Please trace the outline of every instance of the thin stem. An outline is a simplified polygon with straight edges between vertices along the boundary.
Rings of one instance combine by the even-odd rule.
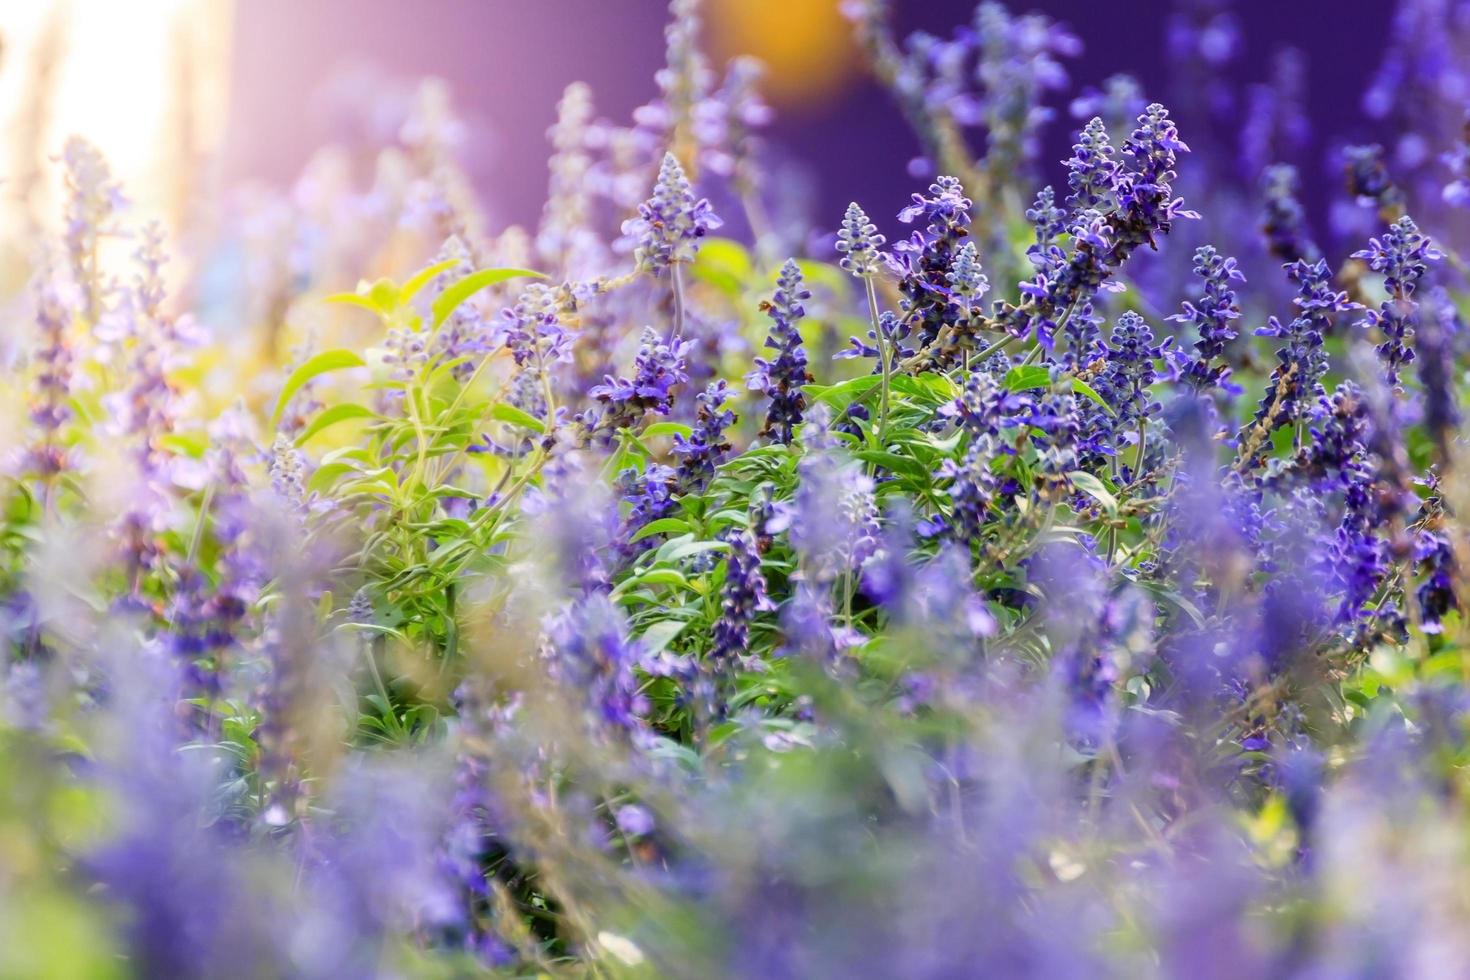
[[[1007,336],[986,347],[974,355],[974,363],[983,367],[983,362],[993,355],[1004,351],[1021,338],[1016,335],[1007,335]]]
[[[675,261],[670,266],[671,274],[673,309],[673,320],[670,341],[682,337],[684,333],[685,309],[685,303],[681,269],[682,263]]]
[[[877,426],[878,441],[882,443],[887,424],[892,366],[892,353],[889,343],[882,330],[874,281],[872,275],[864,277],[867,298],[871,320],[880,358],[881,377],[879,414]]]

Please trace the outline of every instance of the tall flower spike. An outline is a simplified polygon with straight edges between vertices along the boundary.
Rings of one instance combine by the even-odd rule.
[[[974,307],[989,289],[989,282],[980,265],[977,248],[974,241],[967,241],[958,249],[952,266],[946,277],[953,295],[964,306]]]
[[[1294,263],[1300,261],[1315,262],[1321,253],[1307,232],[1304,210],[1298,199],[1299,179],[1296,168],[1287,164],[1277,164],[1266,168],[1262,180],[1264,203],[1261,226],[1270,254],[1285,263]]]
[[[588,150],[588,131],[593,122],[594,110],[591,90],[585,83],[575,82],[567,86],[557,108],[557,120],[547,133],[554,151],[549,162],[550,175],[547,199],[536,239],[538,253],[556,268],[580,270],[580,254],[597,247],[596,236],[590,226],[593,204],[590,190],[593,161]]]
[[[1067,229],[1067,212],[1056,205],[1054,189],[1049,185],[1042,188],[1030,209],[1025,212],[1025,217],[1032,223],[1034,231],[1034,242],[1027,250],[1027,255],[1038,274],[1047,277],[1054,275],[1066,261],[1066,253],[1056,244],[1057,240]]]
[[[64,237],[72,268],[74,281],[83,294],[83,314],[89,323],[95,323],[102,311],[104,292],[98,261],[98,244],[101,239],[118,233],[112,221],[126,203],[119,184],[115,182],[106,160],[96,148],[81,137],[73,136],[66,141],[62,156],[65,166],[66,200]]]
[[[789,258],[781,268],[772,300],[764,307],[773,324],[764,346],[776,352],[774,360],[755,358],[756,368],[746,376],[747,389],[764,393],[771,399],[761,434],[781,444],[792,442],[794,426],[801,423],[806,402],[802,387],[812,381],[802,337],[796,324],[805,314],[803,302],[811,297],[796,261]]]
[[[721,613],[712,630],[713,641],[709,655],[711,659],[722,662],[748,652],[750,624],[757,612],[773,610],[776,606],[768,599],[756,538],[748,529],[732,529],[723,536],[729,547],[726,575],[721,593]]]
[[[1274,428],[1291,424],[1303,418],[1325,393],[1321,383],[1328,367],[1328,358],[1324,349],[1325,335],[1334,313],[1361,309],[1360,305],[1348,301],[1347,294],[1333,289],[1331,272],[1325,260],[1319,259],[1315,263],[1297,262],[1287,266],[1287,275],[1299,288],[1294,302],[1299,312],[1287,325],[1274,317],[1255,334],[1279,338],[1284,342],[1276,353],[1278,362],[1255,417],[1255,424]]]
[[[1089,87],[1070,103],[1069,112],[1074,119],[1089,119],[1095,116],[1101,117],[1112,140],[1118,143],[1125,139],[1131,130],[1134,121],[1147,104],[1140,84],[1134,76],[1119,73],[1109,77],[1103,82],[1101,90]]]
[[[688,439],[676,433],[672,452],[678,457],[677,482],[684,493],[700,493],[707,487],[717,468],[724,460],[731,447],[724,432],[736,419],[735,413],[723,407],[728,397],[727,383],[721,378],[710,383],[705,391],[696,396],[698,408],[695,424]]]
[[[1385,339],[1376,349],[1386,368],[1386,380],[1391,385],[1398,385],[1400,367],[1414,359],[1414,350],[1408,345],[1413,338],[1418,304],[1413,298],[1416,287],[1428,270],[1428,263],[1441,259],[1442,253],[1419,230],[1414,220],[1406,215],[1397,220],[1382,237],[1370,239],[1368,248],[1353,253],[1353,257],[1366,260],[1372,270],[1382,274],[1389,297],[1377,310],[1370,311],[1363,321],[1364,326],[1379,329]]]
[[[1168,318],[1173,321],[1190,324],[1195,328],[1197,339],[1193,345],[1193,356],[1182,350],[1176,352],[1175,361],[1181,380],[1186,384],[1201,391],[1218,385],[1228,387],[1229,367],[1218,362],[1228,343],[1236,337],[1234,322],[1241,314],[1232,281],[1244,281],[1244,275],[1238,270],[1235,258],[1223,256],[1212,246],[1202,246],[1195,252],[1193,272],[1203,281],[1204,293],[1197,301],[1185,301],[1181,306],[1181,312]]]
[[[1120,264],[1138,245],[1154,245],[1156,235],[1170,232],[1174,218],[1199,218],[1197,213],[1182,208],[1182,201],[1173,197],[1172,183],[1178,154],[1190,149],[1179,137],[1178,130],[1164,106],[1155,102],[1139,117],[1138,126],[1122,147],[1132,162],[1132,171],[1120,176],[1117,187],[1118,213],[1115,222],[1113,265]]]
[[[1155,345],[1153,331],[1143,317],[1133,311],[1125,311],[1114,324],[1108,345],[1104,348],[1107,364],[1094,384],[1101,398],[1114,410],[1112,415],[1100,411],[1096,413],[1098,421],[1111,427],[1119,433],[1130,433],[1137,423],[1159,408],[1151,399],[1151,388],[1157,377],[1155,362],[1165,354],[1164,345]]]
[[[37,367],[32,387],[30,418],[39,431],[39,439],[28,452],[25,464],[28,470],[44,480],[66,470],[69,464],[68,453],[57,433],[72,417],[70,402],[74,373],[74,355],[67,335],[73,312],[62,291],[48,270],[37,275],[34,288],[39,341],[34,357]]]
[[[1079,208],[1105,208],[1112,202],[1117,176],[1118,168],[1106,126],[1100,117],[1093,117],[1086,125],[1073,149],[1073,156],[1066,161],[1068,169],[1068,182],[1073,192],[1068,196],[1068,203]]]
[[[631,379],[606,376],[605,383],[589,389],[589,396],[607,406],[608,414],[603,423],[611,427],[624,427],[634,423],[648,410],[667,416],[672,407],[672,387],[688,382],[686,356],[690,343],[680,340],[665,344],[651,327],[645,327],[634,367],[634,375]]]
[[[691,263],[697,254],[700,239],[723,224],[706,199],[696,197],[682,166],[672,153],[666,153],[662,161],[652,197],[639,207],[639,216],[625,221],[622,231],[635,242],[635,258],[640,268],[659,276],[677,262]]]
[[[859,205],[854,201],[847,208],[838,237],[836,249],[844,255],[840,261],[841,267],[857,277],[866,278],[878,274],[880,251],[886,240]]]
[[[304,485],[305,469],[301,454],[284,435],[278,434],[272,444],[269,471],[272,488],[280,499],[294,512],[300,514],[306,511],[306,493]]]
[[[1405,203],[1404,194],[1394,181],[1384,160],[1384,150],[1380,144],[1348,146],[1343,151],[1348,193],[1360,205],[1375,207],[1382,220],[1392,222],[1403,214]]]

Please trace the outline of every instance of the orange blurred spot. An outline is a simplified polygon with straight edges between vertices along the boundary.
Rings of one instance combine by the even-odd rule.
[[[856,71],[859,63],[850,25],[838,10],[838,0],[706,0],[710,45],[718,63],[737,55],[754,55],[766,65],[767,73],[761,90],[777,107],[818,107],[836,97]]]

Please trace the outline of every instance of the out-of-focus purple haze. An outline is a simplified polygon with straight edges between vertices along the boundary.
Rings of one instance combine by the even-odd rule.
[[[338,107],[355,90],[342,79],[404,82],[431,75],[448,80],[472,140],[465,159],[495,223],[534,223],[545,191],[545,133],[563,86],[577,79],[593,86],[599,113],[620,120],[653,94],[652,75],[663,59],[660,28],[667,13],[663,0],[435,0],[426,3],[401,0],[251,0],[236,5],[232,97],[224,166],[227,177],[290,181],[316,146],[343,136],[340,112],[329,111],[334,80]],[[1380,55],[1392,10],[1390,3],[1296,0],[1235,4],[1244,47],[1228,71],[1246,83],[1266,81],[1274,53],[1288,45],[1307,55],[1308,115],[1316,126],[1310,151],[1297,161],[1305,177],[1304,197],[1314,213],[1326,206],[1324,151],[1330,138],[1366,139],[1374,135],[1360,112],[1360,98]],[[857,74],[832,98],[817,104],[781,106],[769,140],[792,160],[826,175],[816,191],[818,213],[839,216],[847,200],[863,200],[876,215],[897,209],[917,183],[906,172],[917,145],[886,95],[871,81]],[[1011,8],[1044,12],[1070,25],[1086,46],[1083,55],[1070,65],[1074,91],[1124,70],[1140,78],[1147,96],[1170,102],[1187,140],[1206,124],[1176,98],[1163,50],[1170,0],[1111,2],[1028,0]],[[946,34],[972,17],[970,0],[895,0],[898,26]],[[1075,124],[1062,117],[1049,130],[1044,157],[1047,179],[1056,179]]]

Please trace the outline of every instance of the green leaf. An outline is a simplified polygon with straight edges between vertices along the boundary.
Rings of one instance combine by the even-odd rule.
[[[451,258],[429,266],[412,276],[403,286],[400,291],[399,297],[401,305],[409,303],[417,293],[435,277],[456,265],[459,260]]]
[[[378,310],[368,298],[351,293],[339,293],[326,296],[323,301],[327,303],[356,306],[377,315]]]
[[[1021,365],[1012,368],[1008,371],[1003,381],[1004,388],[1010,391],[1018,391],[1046,387],[1051,384],[1050,368],[1039,365]]]
[[[877,387],[881,382],[881,378],[875,375],[865,375],[830,386],[812,385],[803,386],[803,391],[816,400],[826,403],[839,412],[845,409],[852,403]]]
[[[526,412],[507,404],[497,404],[491,409],[490,416],[496,420],[520,426],[539,433],[544,432],[544,423],[540,420]]]
[[[324,374],[345,368],[366,366],[365,361],[355,352],[344,349],[336,349],[320,353],[300,365],[288,378],[283,388],[271,417],[271,425],[273,429],[279,424],[279,420],[291,398],[305,385],[314,379]]]
[[[643,438],[650,438],[669,435],[678,435],[688,438],[692,435],[692,428],[687,424],[665,421],[651,424],[641,432]]]
[[[1074,486],[1096,499],[1110,515],[1117,514],[1118,501],[1107,489],[1100,479],[1093,474],[1078,470],[1067,474]]]
[[[1048,387],[1052,384],[1050,368],[1040,365],[1023,365],[1009,369],[1002,384],[1007,390],[1018,391]],[[1073,377],[1070,382],[1072,391],[1089,399],[1101,407],[1110,415],[1115,414],[1112,409],[1088,383],[1079,378]]]
[[[1110,416],[1114,416],[1115,412],[1088,383],[1079,378],[1072,378],[1072,392],[1082,395],[1096,403]]]
[[[678,545],[659,555],[660,561],[676,562],[693,555],[711,551],[729,551],[729,546],[726,542],[693,541]]]
[[[628,541],[633,543],[656,534],[667,533],[683,533],[689,530],[687,522],[679,518],[660,518],[641,527]]]
[[[660,620],[652,624],[643,634],[641,639],[646,652],[651,655],[662,652],[688,625],[687,621],[675,620]]]
[[[913,458],[882,450],[857,450],[852,454],[858,459],[876,464],[896,473],[906,475],[927,484],[932,474],[923,464]]]
[[[477,292],[513,278],[526,277],[545,278],[542,274],[531,270],[511,268],[492,268],[475,272],[444,289],[432,305],[432,326],[436,329],[461,305]]]
[[[641,573],[625,583],[625,588],[640,585],[672,585],[688,591],[695,591],[692,583],[681,573],[676,570],[667,568],[657,568]]]
[[[302,445],[310,439],[324,430],[341,422],[353,419],[376,418],[378,414],[361,405],[349,402],[331,406],[320,413],[306,426],[296,440],[298,446]]]
[[[360,472],[358,468],[346,463],[337,462],[325,464],[317,468],[308,481],[306,489],[317,492],[325,492],[330,485],[344,475]]]

